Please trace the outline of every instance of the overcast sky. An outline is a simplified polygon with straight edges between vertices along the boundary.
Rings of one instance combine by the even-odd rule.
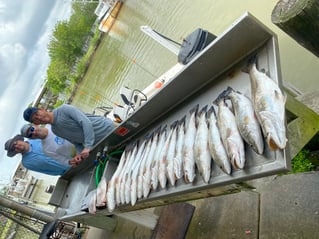
[[[8,158],[4,149],[5,141],[19,133],[21,127],[25,122],[22,116],[24,110],[33,100],[37,95],[41,87],[46,76],[46,70],[49,63],[49,58],[47,48],[53,29],[58,21],[68,19],[71,11],[71,0],[29,0],[25,1],[17,0],[0,0],[0,144],[0,185],[9,183],[17,165],[21,159],[20,155],[12,158]]]

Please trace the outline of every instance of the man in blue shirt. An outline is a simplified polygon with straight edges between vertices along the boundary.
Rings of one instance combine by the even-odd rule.
[[[45,174],[57,176],[55,175],[61,175],[65,173],[71,166],[67,166],[62,164],[55,160],[45,155],[42,151],[42,147],[41,140],[37,139],[34,140],[24,141],[24,137],[20,135],[16,135],[16,136],[8,140],[5,144],[5,150],[7,150],[7,156],[12,157],[19,153],[23,154],[22,155],[22,165],[27,169]]]

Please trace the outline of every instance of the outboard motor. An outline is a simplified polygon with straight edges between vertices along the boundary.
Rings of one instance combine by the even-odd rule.
[[[184,39],[179,52],[178,57],[178,62],[183,64],[187,64],[189,62],[201,51],[210,43],[216,38],[216,36],[209,32],[200,28],[198,28]]]

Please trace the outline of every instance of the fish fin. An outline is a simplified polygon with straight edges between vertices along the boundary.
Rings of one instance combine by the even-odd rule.
[[[226,90],[232,92],[230,91],[234,91],[234,89],[232,87],[228,86]]]
[[[271,137],[267,137],[268,144],[270,148],[272,151],[276,151],[278,148],[277,144],[275,143]]]
[[[275,95],[276,99],[281,100],[283,99],[284,104],[286,101],[287,95],[282,93],[279,89],[279,91],[275,90]]]

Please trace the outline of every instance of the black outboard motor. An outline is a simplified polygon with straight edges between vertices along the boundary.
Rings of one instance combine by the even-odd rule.
[[[210,43],[216,38],[216,36],[209,32],[200,28],[198,28],[184,39],[179,52],[178,57],[178,62],[183,64],[187,64],[189,62],[202,50]]]

